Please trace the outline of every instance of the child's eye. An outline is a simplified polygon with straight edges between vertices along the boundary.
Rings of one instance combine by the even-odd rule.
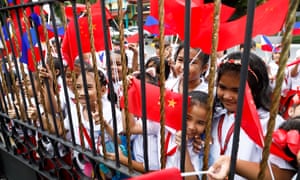
[[[202,126],[205,126],[206,125],[206,121],[204,121],[200,120],[196,123]]]
[[[218,87],[223,90],[227,88],[226,87],[220,84],[219,83]]]
[[[178,62],[183,62],[183,59],[182,58],[178,58],[177,61]]]
[[[81,85],[76,85],[76,89],[81,89]]]

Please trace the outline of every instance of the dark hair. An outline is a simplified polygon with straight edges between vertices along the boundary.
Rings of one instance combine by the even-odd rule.
[[[61,75],[61,65],[60,67],[61,61],[60,63],[61,60],[60,59],[56,57],[52,57],[52,59],[54,67],[55,70],[59,70],[59,74],[58,72],[57,77]],[[50,61],[47,62],[50,63]]]
[[[208,100],[208,94],[206,92],[200,91],[193,91],[188,94],[191,98],[190,106],[191,104],[191,106],[196,105],[200,105],[206,108],[207,110],[208,106],[207,102]]]
[[[196,58],[197,58],[201,60],[201,65],[202,67],[207,64],[208,64],[209,59],[209,55],[204,53],[200,48],[192,48],[198,51],[201,51]],[[177,49],[174,55],[174,58],[175,62],[176,62],[178,55],[180,52],[184,47],[184,43],[182,42]]]
[[[295,116],[297,117],[294,117],[288,120],[283,122],[280,126],[279,129],[282,129],[286,131],[295,130],[297,130],[299,134],[300,132],[300,116]],[[284,149],[284,150],[286,154],[287,155],[292,158],[293,158],[293,160],[289,162],[291,166],[292,165],[296,170],[298,165],[298,164],[296,155],[292,153],[288,146],[287,145]]]
[[[249,69],[252,71],[248,71],[248,75],[247,79],[250,89],[251,89],[254,101],[257,108],[264,108],[265,110],[269,110],[270,106],[270,99],[271,91],[269,85],[269,79],[266,66],[262,59],[254,53],[250,53],[249,58]],[[241,66],[242,52],[238,51],[239,52],[234,52],[227,55],[223,60],[223,61],[219,67],[217,73],[217,83],[218,83],[222,75],[226,73],[227,72],[236,72],[238,76],[240,74]],[[241,62],[239,63],[232,63],[228,62],[231,60],[237,60]]]
[[[92,68],[91,64],[87,63],[89,62],[83,61],[84,66],[84,70],[91,69]],[[74,64],[74,66],[80,67],[81,68],[80,58],[76,58]]]
[[[158,86],[158,78],[157,77],[153,77],[150,73],[146,72],[145,71],[145,76],[146,82],[154,85]],[[141,74],[139,73],[135,75],[136,78],[140,80],[141,78]]]
[[[157,74],[160,74],[160,58],[158,56],[154,56],[150,58],[149,58],[146,64],[145,65],[146,68],[150,68],[147,66],[149,66],[150,62],[154,62],[155,66],[155,70]],[[170,67],[168,62],[167,61],[166,59],[165,61],[165,79],[168,79],[170,72]]]
[[[108,83],[105,75],[102,71],[98,69],[97,71],[99,79],[99,81],[101,84],[101,86],[106,86]],[[87,67],[86,72],[90,72],[94,73],[94,69],[91,67],[89,68],[88,69]]]

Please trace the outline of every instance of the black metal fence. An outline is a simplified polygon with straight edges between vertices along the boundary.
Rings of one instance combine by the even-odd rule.
[[[106,58],[96,53],[98,47],[94,37],[98,32],[90,11],[94,10],[88,0],[84,9],[78,14],[75,1],[70,2],[72,29],[68,23],[64,9],[66,5],[62,1],[46,0],[34,2],[2,0],[0,9],[1,17],[1,38],[2,42],[0,71],[1,75],[0,118],[1,127],[0,136],[0,147],[2,151],[13,156],[17,160],[22,162],[36,172],[40,178],[57,179],[73,179],[96,178],[101,179],[122,178],[142,174],[133,167],[131,149],[128,116],[125,109],[127,129],[121,133],[117,131],[121,126],[119,122],[120,112],[118,90],[122,89],[113,82],[117,70],[111,67],[116,66],[115,62],[111,62],[110,41],[107,21],[109,14],[105,14],[105,1],[96,2],[100,8],[96,9],[102,16],[96,20],[102,23],[95,24],[101,26],[102,39],[101,46]],[[142,2],[138,0],[139,49],[139,58],[142,87],[142,116],[144,165],[143,169],[146,173],[150,170],[149,166],[148,147],[147,132],[145,96],[145,79],[143,29]],[[251,33],[251,15],[249,15],[245,48],[245,59],[250,51]],[[189,51],[189,23],[186,23],[184,53]],[[183,77],[183,101],[187,101],[187,76]],[[190,1],[186,2],[186,22],[189,22],[190,14]],[[182,147],[180,169],[184,169],[185,155],[185,149]],[[127,94],[125,78],[127,66],[123,64],[123,83],[125,83],[123,93]],[[64,36],[68,36],[67,42],[62,42],[60,28],[64,29]],[[182,107],[183,115],[182,119],[186,119],[187,103]],[[121,45],[121,63],[125,62],[123,45]],[[186,60],[184,75],[189,73],[189,62]],[[183,137],[186,133],[186,122],[182,121]],[[73,52],[72,57],[67,57],[62,53],[67,51]],[[110,102],[103,104],[102,98],[107,95]],[[100,90],[105,86],[109,88],[108,95]],[[124,45],[123,32],[120,31],[120,42]],[[78,16],[86,17],[86,22],[79,21]],[[48,12],[44,12],[42,5],[48,5]],[[255,6],[249,3],[249,14]],[[54,15],[61,12],[61,21]],[[162,137],[164,137],[164,122],[162,122]],[[93,87],[97,90],[93,94],[89,93]],[[87,43],[90,50],[86,59]],[[238,118],[240,118],[242,109],[238,109]],[[185,147],[186,142],[184,137],[181,145]],[[106,69],[107,75],[101,71],[98,69]],[[108,116],[112,122],[104,122]],[[68,68],[64,63],[63,59],[69,63]],[[189,54],[185,53],[185,59],[189,59]],[[93,73],[93,76],[87,75],[86,71]],[[63,46],[68,42],[73,46]],[[238,133],[240,125],[238,125],[235,129]],[[99,66],[98,61],[106,62]],[[76,64],[70,69],[70,63]],[[127,154],[126,160],[121,154]],[[88,58],[90,65],[85,65]],[[107,135],[104,131],[110,134],[110,139]],[[60,50],[67,47],[72,49]],[[103,111],[104,107],[110,111]],[[164,140],[161,145],[164,149]],[[107,81],[102,79],[107,76]],[[240,94],[245,94],[243,89]],[[231,163],[234,170],[235,164]],[[128,103],[126,97],[124,103]],[[79,76],[81,81],[76,80]],[[239,141],[237,136],[235,142]],[[122,26],[122,21],[118,24]],[[233,152],[235,157],[237,152]]]

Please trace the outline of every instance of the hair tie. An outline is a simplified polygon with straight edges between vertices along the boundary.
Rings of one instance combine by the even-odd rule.
[[[300,149],[300,139],[299,132],[298,130],[294,130],[286,131],[282,129],[279,129],[275,131],[272,136],[273,138],[273,142],[277,145],[282,149],[284,149],[287,145],[289,149],[295,156],[296,156]]]

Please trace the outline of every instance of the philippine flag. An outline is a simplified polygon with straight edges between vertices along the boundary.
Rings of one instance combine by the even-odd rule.
[[[300,35],[300,22],[295,22],[292,33],[295,37],[296,36]]]
[[[266,51],[272,52],[274,48],[271,42],[267,37],[268,36],[262,35],[261,38],[261,50]]]

